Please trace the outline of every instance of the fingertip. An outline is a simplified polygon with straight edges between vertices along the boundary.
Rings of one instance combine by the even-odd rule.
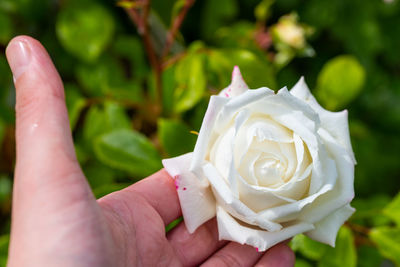
[[[19,36],[12,39],[8,45],[6,49],[6,56],[13,74],[14,82],[26,71],[30,64],[31,60],[32,51],[29,43],[27,39],[23,36]]]
[[[280,243],[269,249],[256,265],[257,266],[262,267],[260,266],[267,267],[265,266],[284,267],[293,267],[295,263],[295,255],[294,253],[288,245],[283,243]]]
[[[279,244],[277,248],[275,248],[280,250],[280,258],[281,258],[283,262],[282,266],[294,266],[295,262],[295,255],[292,249],[286,244]]]

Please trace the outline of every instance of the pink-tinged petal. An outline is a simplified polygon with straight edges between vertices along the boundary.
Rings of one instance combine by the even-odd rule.
[[[225,126],[232,121],[233,117],[235,116],[238,111],[242,109],[256,101],[269,96],[274,95],[274,91],[265,87],[263,87],[258,89],[248,90],[235,98],[231,98],[229,102],[227,102],[225,106],[221,109],[220,114],[216,123],[219,129],[224,129]]]
[[[311,93],[303,77],[301,77],[294,87],[289,92],[294,96],[304,101],[310,105],[319,115],[321,122],[321,126],[329,132],[346,150],[350,155],[354,163],[356,162],[355,159],[351,144],[348,125],[348,115],[346,110],[339,112],[331,112],[323,108],[317,101]]]
[[[276,244],[292,237],[297,234],[299,234],[314,229],[313,225],[309,223],[299,222],[281,229],[281,230],[275,232],[271,232],[248,227],[241,224],[236,220],[220,206],[217,206],[217,218],[219,237],[220,240],[228,240],[236,242],[241,244],[245,244],[250,245],[257,248],[260,252],[265,251]]]
[[[232,80],[230,85],[222,90],[219,94],[221,96],[228,97],[226,98],[235,97],[239,95],[240,95],[249,89],[242,76],[240,70],[238,66],[235,66],[232,73]]]
[[[196,177],[189,169],[193,153],[188,153],[177,157],[163,160],[162,163],[169,174],[174,177],[178,195],[179,198],[185,225],[189,232],[192,233],[201,225],[210,219],[214,217],[216,213],[215,208],[215,204],[216,202],[207,180],[205,179],[201,180]]]
[[[314,240],[327,244],[335,248],[335,242],[337,234],[340,228],[343,224],[356,210],[348,204],[341,208],[340,208],[326,217],[322,220],[314,224],[315,225],[315,229],[305,233],[308,236]]]

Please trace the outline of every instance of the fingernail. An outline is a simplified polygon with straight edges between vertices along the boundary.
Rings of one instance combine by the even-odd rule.
[[[18,40],[11,42],[7,48],[6,52],[7,58],[13,74],[14,80],[15,81],[25,72],[30,63],[31,57],[31,51],[27,42],[21,40]]]

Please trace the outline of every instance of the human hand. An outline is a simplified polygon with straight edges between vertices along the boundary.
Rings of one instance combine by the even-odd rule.
[[[12,230],[8,266],[190,266],[202,264],[206,266],[294,266],[294,253],[284,244],[279,244],[264,253],[257,252],[255,248],[224,241],[218,241],[217,227],[215,219],[209,221],[192,234],[188,233],[183,223],[166,234],[165,226],[182,215],[173,179],[163,170],[125,189],[108,195],[96,201],[76,159],[65,103],[62,82],[46,51],[38,41],[26,36],[21,36],[13,39],[8,46],[6,54],[14,76],[16,91],[16,137],[17,153],[13,197]]]

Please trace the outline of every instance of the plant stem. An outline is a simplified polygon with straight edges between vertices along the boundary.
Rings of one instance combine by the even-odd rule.
[[[186,0],[184,5],[177,16],[174,19],[171,25],[171,27],[169,31],[168,31],[166,43],[162,54],[162,59],[166,59],[165,58],[168,54],[171,48],[174,41],[175,37],[185,18],[189,10],[193,4],[194,4],[195,0]]]
[[[138,9],[134,8],[127,8],[125,9],[131,19],[137,27],[139,35],[141,36],[150,64],[153,70],[155,76],[156,86],[156,102],[158,107],[159,107],[157,112],[160,113],[162,112],[162,85],[161,81],[162,71],[162,65],[160,61],[155,52],[151,39],[149,32],[148,20],[150,9],[151,0],[142,0],[141,11],[139,14]]]
[[[124,7],[130,18],[137,27],[138,32],[141,37],[152,69],[155,76],[156,90],[156,104],[157,108],[153,108],[152,112],[155,112],[155,119],[162,113],[163,106],[162,99],[162,75],[164,64],[172,46],[176,35],[183,22],[183,21],[192,5],[194,4],[195,0],[186,0],[184,5],[177,16],[175,17],[167,34],[167,40],[161,57],[158,57],[154,49],[149,29],[148,20],[149,17],[151,0],[132,0],[130,2],[135,4],[130,7]]]

